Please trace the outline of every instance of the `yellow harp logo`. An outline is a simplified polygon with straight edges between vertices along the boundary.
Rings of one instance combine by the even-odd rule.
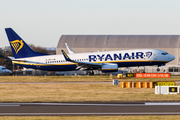
[[[16,53],[16,55],[23,46],[24,45],[23,40],[15,40],[11,42],[10,42],[12,47],[13,47]]]

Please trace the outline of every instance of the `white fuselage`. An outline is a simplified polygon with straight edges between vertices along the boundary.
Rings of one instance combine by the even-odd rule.
[[[80,53],[68,54],[68,55],[72,60],[77,61],[85,62],[90,63],[95,63],[110,64],[108,63],[118,64],[118,67],[123,67],[140,66],[153,65],[157,65],[159,66],[171,61],[176,58],[174,56],[164,51],[155,49],[135,49],[133,50],[128,50],[110,51],[100,52],[84,53]],[[13,63],[19,65],[29,68],[39,69],[46,70],[65,71],[68,70],[75,70],[77,66],[76,67],[76,63],[66,61],[63,55],[44,55],[46,56],[31,57],[23,58],[16,60],[18,59],[14,59]]]

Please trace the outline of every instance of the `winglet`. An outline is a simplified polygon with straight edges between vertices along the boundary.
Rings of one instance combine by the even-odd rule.
[[[69,57],[65,52],[64,50],[61,50],[64,57],[66,61],[72,61]]]
[[[69,53],[70,54],[74,54],[75,53],[70,46],[66,43],[65,44],[65,45]]]

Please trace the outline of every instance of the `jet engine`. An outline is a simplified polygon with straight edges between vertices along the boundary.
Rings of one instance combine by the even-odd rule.
[[[101,71],[102,69],[102,72],[117,72],[118,70],[118,64],[103,64],[102,67]]]

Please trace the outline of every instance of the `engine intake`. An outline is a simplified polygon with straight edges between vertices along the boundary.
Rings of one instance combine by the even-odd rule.
[[[102,70],[101,68],[102,72],[117,72],[118,70],[118,65],[116,64],[106,64],[102,65]]]

